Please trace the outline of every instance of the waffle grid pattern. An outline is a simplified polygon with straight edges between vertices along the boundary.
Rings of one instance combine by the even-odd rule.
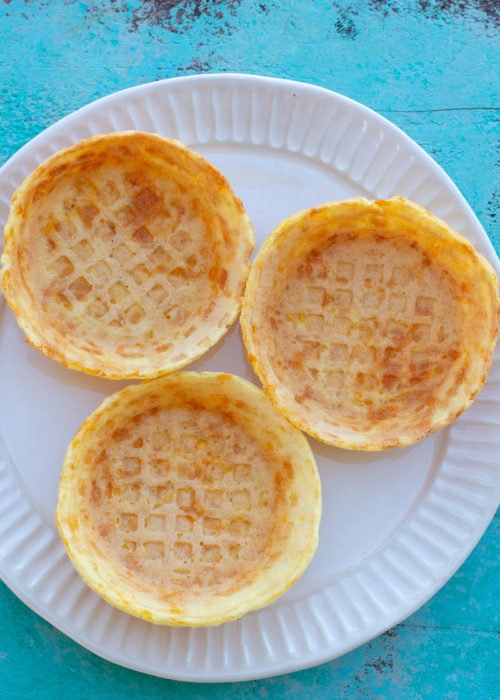
[[[409,250],[395,255],[390,244],[384,248],[379,241],[376,258],[357,250],[357,256],[347,247],[334,245],[315,255],[314,265],[301,264],[289,280],[279,304],[280,340],[276,351],[281,357],[276,364],[294,385],[298,402],[315,401],[327,406],[364,406],[368,411],[377,409],[379,396],[395,411],[402,400],[415,400],[436,386],[454,354],[453,345],[457,335],[453,315],[445,312],[446,306],[453,303],[449,290],[433,271],[423,265],[419,254]],[[287,374],[292,371],[294,375],[292,381]]]
[[[102,332],[125,342],[132,335],[128,351],[142,353],[146,342],[157,351],[163,351],[174,345],[165,339],[180,331],[184,337],[192,331],[190,318],[208,313],[205,300],[209,298],[218,261],[214,248],[205,243],[202,217],[195,206],[188,212],[182,202],[183,191],[172,192],[173,184],[168,185],[170,191],[165,197],[152,182],[133,188],[124,174],[117,183],[117,174],[113,173],[114,180],[104,178],[99,191],[88,185],[76,196],[70,188],[63,199],[58,214],[49,213],[42,227],[45,231],[46,287],[57,311],[64,316],[69,308],[75,322],[88,331],[86,342],[91,339],[97,321]],[[216,239],[218,229],[213,222],[211,234]],[[89,201],[85,207],[78,207],[77,201]],[[120,192],[131,192],[126,200]],[[125,345],[120,352],[128,352]],[[103,203],[98,208],[99,197]]]
[[[152,416],[135,416],[131,422],[113,430],[111,440],[103,442],[94,477],[90,481],[87,507],[96,510],[89,520],[99,523],[99,535],[110,543],[110,549],[130,571],[137,571],[141,566],[141,574],[154,584],[192,589],[222,582],[229,585],[232,576],[255,564],[255,556],[267,541],[274,505],[274,465],[259,449],[241,427],[207,411],[165,410]]]

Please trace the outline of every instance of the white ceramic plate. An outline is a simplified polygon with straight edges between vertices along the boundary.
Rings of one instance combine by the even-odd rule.
[[[102,397],[122,387],[120,382],[106,381],[63,369],[28,346],[3,300],[0,304],[0,493],[0,573],[4,581],[28,606],[83,646],[118,664],[159,676],[192,681],[222,681],[252,679],[297,670],[335,658],[393,626],[428,600],[451,576],[475,546],[497,508],[499,487],[500,421],[500,358],[498,349],[486,386],[470,409],[453,426],[412,447],[379,454],[348,452],[313,443],[323,482],[324,506],[319,549],[305,575],[282,597],[267,608],[216,628],[161,628],[114,610],[86,587],[69,562],[55,526],[54,513],[59,472],[66,446],[82,420],[96,407]],[[34,167],[53,152],[92,134],[124,129],[150,130],[179,138],[211,160],[228,177],[256,225],[258,245],[282,218],[296,211],[325,201],[359,195],[382,198],[400,194],[421,203],[468,237],[498,269],[498,259],[483,229],[454,185],[430,157],[395,126],[360,104],[318,87],[269,78],[225,74],[172,79],[136,87],[99,100],[56,123],[25,146],[0,170],[0,222],[3,226],[13,190]],[[190,368],[228,371],[256,380],[248,367],[237,324],[222,342]]]

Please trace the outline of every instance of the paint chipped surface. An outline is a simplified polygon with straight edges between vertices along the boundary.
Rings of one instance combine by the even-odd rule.
[[[457,18],[472,21],[478,21],[498,28],[500,24],[500,3],[495,0],[415,0],[403,4],[400,0],[369,0],[369,7],[386,15],[393,13],[399,13],[418,14],[426,19],[435,21],[450,18]]]
[[[173,33],[181,33],[190,31],[197,22],[215,22],[217,26],[217,33],[224,34],[234,29],[234,20],[242,0],[232,0],[228,2],[224,0],[144,0],[139,6],[133,10],[130,23],[132,30],[137,31],[146,26],[161,28]]]
[[[358,30],[356,26],[356,18],[358,15],[358,11],[350,6],[344,6],[339,3],[332,3],[337,13],[337,17],[335,21],[335,30],[338,35],[346,39],[354,40],[358,34]]]

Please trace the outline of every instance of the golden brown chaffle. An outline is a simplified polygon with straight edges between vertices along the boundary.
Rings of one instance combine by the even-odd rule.
[[[75,435],[66,454],[58,493],[57,524],[70,557],[85,582],[113,605],[126,612],[162,625],[215,625],[238,617],[269,603],[288,589],[306,569],[317,547],[321,505],[321,487],[315,461],[306,437],[279,413],[262,390],[244,379],[221,373],[178,372],[130,386],[104,400]]]
[[[109,378],[151,377],[180,368],[204,353],[220,339],[237,317],[254,245],[254,232],[247,214],[225,178],[213,165],[178,141],[149,133],[129,131],[93,136],[52,155],[26,178],[14,195],[5,231],[1,278],[2,290],[29,342],[49,357],[68,367]]]
[[[487,377],[497,337],[499,309],[498,282],[493,268],[464,237],[419,205],[399,197],[384,201],[372,201],[362,198],[333,202],[297,213],[282,221],[262,246],[250,271],[241,316],[241,326],[250,361],[273,402],[295,425],[324,442],[350,449],[379,450],[410,444],[453,422],[471,403]]]

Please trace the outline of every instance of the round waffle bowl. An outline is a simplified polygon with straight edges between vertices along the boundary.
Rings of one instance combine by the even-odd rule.
[[[249,358],[272,400],[294,424],[326,443],[350,449],[378,450],[411,444],[455,420],[469,406],[486,379],[498,332],[498,282],[491,266],[468,241],[422,207],[400,197],[384,201],[371,201],[361,198],[337,202],[302,211],[284,220],[264,243],[250,273],[240,321]]]
[[[5,231],[2,261],[2,289],[29,341],[42,352],[67,367],[110,378],[150,377],[177,369],[203,354],[220,339],[237,317],[254,243],[253,228],[239,199],[234,195],[227,180],[209,163],[180,142],[144,132],[128,131],[93,136],[52,155],[29,175],[14,194]]]
[[[69,446],[62,470],[57,503],[57,524],[71,560],[86,583],[111,604],[131,614],[163,625],[216,625],[263,606],[282,594],[303,573],[317,548],[321,503],[320,480],[308,440],[277,411],[262,390],[245,380],[230,374],[181,372],[129,386],[104,400],[95,412],[86,419]]]

